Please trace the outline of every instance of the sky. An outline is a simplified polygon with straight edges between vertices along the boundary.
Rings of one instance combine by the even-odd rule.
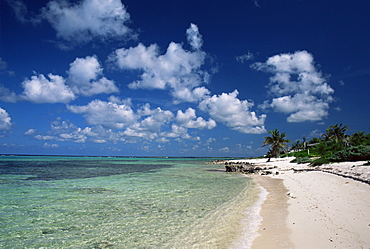
[[[260,146],[269,131],[276,128],[285,133],[292,142],[321,136],[330,125],[342,123],[349,126],[349,135],[361,130],[369,134],[370,120],[370,5],[368,0],[349,1],[345,0],[202,0],[155,1],[151,0],[0,0],[0,154],[86,155],[97,156],[174,156],[245,157],[264,155],[268,148]]]

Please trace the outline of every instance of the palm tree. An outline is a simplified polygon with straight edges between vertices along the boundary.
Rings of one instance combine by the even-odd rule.
[[[287,153],[286,147],[287,148],[290,146],[286,143],[290,143],[290,139],[286,139],[286,134],[285,132],[281,133],[279,131],[276,127],[274,130],[270,130],[269,132],[271,135],[271,137],[264,137],[265,140],[263,142],[263,147],[268,145],[270,146],[271,154],[272,157],[278,157],[282,151],[285,153]]]
[[[301,148],[302,147],[301,144],[300,140],[296,140],[293,144],[292,142],[291,149],[292,150],[295,152],[299,151]]]
[[[366,143],[367,138],[364,131],[360,131],[355,133],[350,137],[350,143],[352,146],[365,145]]]
[[[307,147],[307,141],[306,137],[303,137],[303,140],[302,145],[303,149],[306,149]]]
[[[341,124],[337,124],[329,126],[330,127],[326,129],[326,133],[323,135],[326,139],[330,140],[334,140],[336,144],[337,143],[344,142],[342,143],[347,144],[347,138],[348,136],[344,133],[349,130],[348,126],[347,125],[343,126],[341,122]]]

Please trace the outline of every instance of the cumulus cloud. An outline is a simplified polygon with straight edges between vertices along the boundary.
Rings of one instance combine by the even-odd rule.
[[[129,138],[135,138],[165,142],[170,138],[197,139],[191,136],[187,132],[189,128],[196,129],[211,129],[216,126],[216,122],[210,118],[207,122],[201,117],[197,117],[194,109],[189,108],[184,112],[179,110],[176,116],[170,111],[159,108],[152,109],[149,104],[145,104],[138,108],[135,113],[131,106],[130,100],[121,100],[116,97],[110,97],[108,101],[95,100],[84,106],[70,105],[66,106],[71,112],[83,115],[89,125],[92,125],[96,135],[92,132],[88,136],[94,136],[98,139],[102,140],[119,141],[117,140],[125,141]],[[63,125],[58,125],[58,130],[53,127],[53,133],[63,134],[61,127]],[[105,131],[111,129],[117,131],[109,131],[109,139]],[[60,135],[61,138],[67,138],[66,135]],[[95,127],[100,127],[98,133]],[[72,134],[70,132],[65,134]]]
[[[134,123],[138,118],[138,117],[134,112],[130,105],[126,104],[121,104],[99,100],[93,100],[87,105],[83,106],[71,105],[67,105],[67,108],[74,113],[83,114],[84,117],[89,125],[101,125],[108,128],[117,129],[122,129]]]
[[[198,136],[194,137],[189,134],[188,132],[188,128],[185,127],[178,124],[173,123],[171,126],[171,130],[169,131],[165,131],[161,133],[160,132],[160,136],[168,138],[173,138],[177,141],[180,142],[184,139],[188,140],[192,140],[199,141],[200,139],[200,137]]]
[[[274,97],[271,101],[267,101],[262,105],[265,107],[270,107],[279,112],[290,114],[286,121],[291,122],[315,121],[320,120],[328,115],[329,103],[333,101],[332,95],[334,91],[327,83],[325,78],[320,71],[318,71],[315,65],[313,55],[305,51],[296,51],[298,52],[276,55],[271,57],[264,63],[259,62],[252,64],[251,68],[274,74],[270,79],[270,83],[268,86],[270,94]]]
[[[187,31],[188,35],[188,39],[192,47],[196,51],[186,51],[181,44],[173,42],[170,43],[165,54],[160,55],[158,46],[155,43],[147,47],[141,44],[135,47],[118,49],[109,57],[109,61],[113,63],[119,68],[123,70],[139,70],[143,72],[140,76],[140,80],[130,83],[129,87],[133,89],[170,89],[172,95],[177,101],[196,102],[204,98],[209,94],[209,90],[200,85],[209,82],[209,74],[201,69],[202,66],[205,62],[206,53],[200,50],[201,46],[201,38],[197,26],[193,24]]]
[[[188,108],[184,113],[180,110],[177,111],[176,121],[183,127],[187,128],[206,129],[213,129],[217,125],[215,121],[211,119],[210,118],[208,122],[201,117],[197,117],[196,114],[195,110],[192,108]]]
[[[151,109],[149,104],[146,104],[137,110],[137,114],[141,116],[141,119],[127,128],[122,134],[126,136],[143,138],[152,140],[153,139],[162,142],[169,142],[168,138],[177,138],[199,140],[199,137],[193,137],[188,134],[188,128],[197,129],[211,129],[216,126],[216,122],[210,118],[207,122],[201,117],[197,117],[193,108],[189,108],[183,113],[180,109],[175,116],[171,111],[160,109],[162,108]],[[171,129],[168,131],[169,126]]]
[[[130,20],[130,16],[125,7],[120,0],[84,0],[73,4],[66,0],[60,1],[52,0],[42,9],[40,17],[42,19],[46,19],[57,32],[57,37],[69,42],[81,43],[85,43],[95,38],[103,40],[114,39],[121,39],[131,34],[132,32],[127,25]]]
[[[200,140],[200,137],[188,135],[188,129],[211,129],[216,126],[216,122],[211,119],[207,121],[200,117],[197,117],[194,109],[190,108],[184,111],[178,111],[176,116],[170,111],[159,108],[152,109],[149,104],[145,104],[140,107],[134,113],[129,99],[122,100],[116,97],[110,97],[108,101],[95,100],[86,105],[79,106],[75,105],[67,105],[67,108],[73,113],[82,114],[89,126],[84,128],[77,127],[69,121],[64,121],[59,118],[51,123],[51,129],[45,133],[41,133],[35,129],[30,129],[23,134],[42,141],[55,141],[64,142],[69,141],[77,143],[84,143],[88,141],[99,143],[111,142],[116,143],[119,141],[129,143],[136,142],[141,139],[148,140],[153,140],[160,143],[166,143],[173,139],[180,141],[183,139]]]
[[[167,110],[162,110],[161,108],[157,108],[151,111],[149,105],[145,105],[142,111],[138,111],[144,116],[142,120],[132,125],[126,129],[123,133],[123,135],[134,137],[138,137],[148,139],[153,139],[158,137],[160,131],[161,132],[162,127],[169,123],[173,118],[173,113]]]
[[[110,80],[103,76],[103,70],[96,56],[94,55],[83,58],[77,58],[71,63],[68,72],[68,77],[65,78],[61,76],[52,74],[48,74],[47,77],[42,74],[32,76],[31,79],[25,79],[22,83],[24,90],[22,94],[18,96],[7,89],[0,86],[0,100],[11,102],[15,102],[19,99],[37,103],[68,103],[71,101],[76,99],[79,95],[90,96],[103,93],[107,94],[114,93],[119,91],[113,80]]]
[[[281,112],[283,113],[290,114],[286,121],[291,122],[316,121],[322,120],[321,119],[329,114],[327,111],[330,105],[322,100],[316,98],[315,96],[302,94],[296,94],[293,96],[285,96],[273,99],[271,105],[277,112]]]
[[[203,40],[198,28],[197,25],[196,25],[192,23],[189,28],[188,28],[186,32],[188,41],[192,48],[196,50],[200,50],[203,44]]]
[[[238,92],[236,89],[233,93],[223,93],[220,95],[214,95],[204,100],[199,104],[199,108],[204,111],[208,112],[212,119],[221,122],[225,124],[232,129],[243,133],[247,133],[258,134],[266,132],[264,125],[266,115],[262,115],[258,117],[255,112],[250,111],[250,108],[254,105],[246,100],[241,100],[237,98]]]
[[[64,141],[71,141],[77,143],[85,143],[89,136],[90,137],[94,137],[98,135],[98,134],[93,131],[90,127],[86,127],[83,129],[74,125],[74,124],[68,121],[62,121],[59,117],[56,121],[52,122],[51,127],[51,133],[56,135],[57,139],[55,140]]]
[[[6,110],[5,110],[1,108],[0,109],[0,130],[8,130],[10,129],[12,125],[10,116],[9,115]]]
[[[68,71],[69,76],[67,80],[67,83],[75,94],[80,94],[85,96],[89,96],[102,93],[110,94],[119,91],[115,84],[115,82],[104,77],[102,77],[103,73],[103,69],[100,64],[96,56],[88,56],[84,58],[76,58],[75,61],[70,64],[70,68]]]
[[[67,103],[75,99],[76,97],[72,90],[65,84],[65,79],[61,76],[50,74],[46,77],[42,74],[37,75],[39,76],[34,75],[29,79],[24,80],[22,84],[24,91],[20,97],[25,100],[36,103]]]
[[[82,128],[78,127],[69,121],[64,121],[60,119],[62,118],[58,118],[51,123],[51,130],[44,134],[40,133],[35,129],[30,129],[23,134],[31,136],[38,140],[45,141],[55,141],[64,142],[69,141],[77,143],[86,143],[87,139],[92,138],[92,141],[99,140],[97,137],[102,137],[106,138],[109,130],[103,129],[99,126],[91,128],[89,127]]]

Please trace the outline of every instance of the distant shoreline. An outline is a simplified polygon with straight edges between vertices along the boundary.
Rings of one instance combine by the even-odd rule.
[[[200,158],[209,159],[238,160],[246,158],[244,157],[222,157],[202,156],[151,156],[116,156],[110,155],[112,156],[102,155],[64,155],[52,154],[48,155],[40,154],[13,154],[9,153],[11,154],[0,154],[1,158],[3,156],[15,157],[19,156],[32,157],[83,157],[104,158],[166,158],[170,159],[173,158],[180,158],[180,159],[184,158],[195,159]]]

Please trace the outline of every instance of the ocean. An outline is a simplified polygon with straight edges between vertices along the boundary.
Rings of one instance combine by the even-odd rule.
[[[208,158],[136,158],[22,156],[1,156],[0,161],[0,248],[192,248],[248,248],[255,235],[261,218],[258,213],[265,194],[262,189],[250,179],[242,175],[222,172],[223,166],[208,163],[213,160]]]

